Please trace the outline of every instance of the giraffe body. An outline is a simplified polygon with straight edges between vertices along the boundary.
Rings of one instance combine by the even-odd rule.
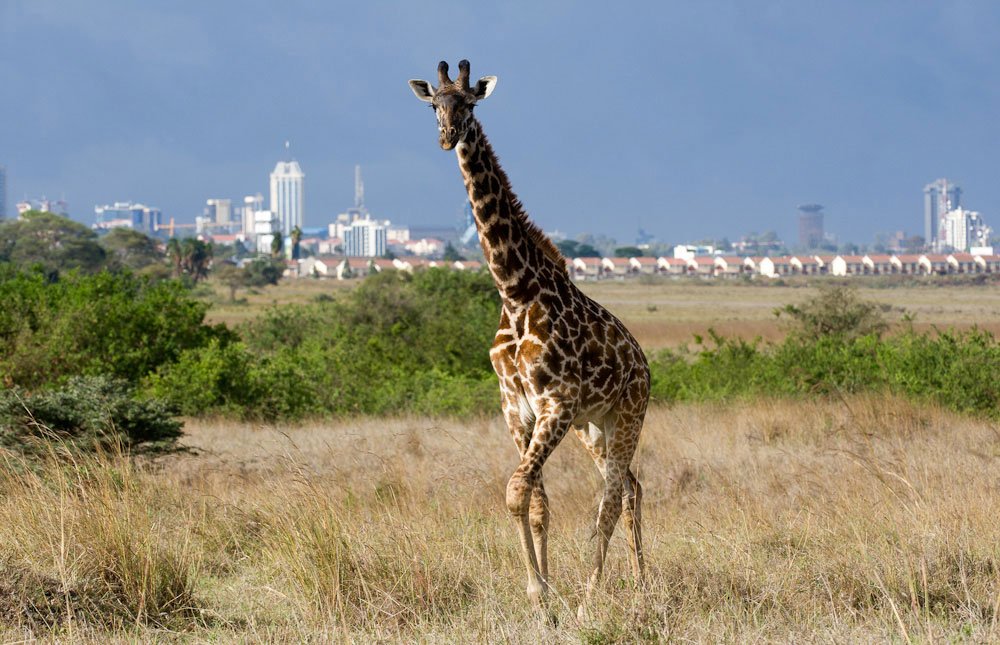
[[[641,487],[630,467],[639,438],[649,396],[649,370],[643,351],[621,321],[582,292],[571,280],[563,257],[549,239],[528,218],[472,111],[476,104],[491,93],[497,78],[485,77],[470,88],[468,61],[461,61],[458,80],[450,81],[446,62],[439,63],[439,86],[433,89],[427,81],[409,81],[414,93],[436,110],[441,148],[455,150],[476,221],[483,253],[502,300],[501,318],[489,356],[499,379],[503,414],[521,459],[507,486],[506,502],[518,528],[531,599],[541,605],[548,586],[547,546],[549,509],[542,478],[543,465],[570,428],[587,448],[606,482],[596,521],[597,546],[590,588],[600,579],[610,537],[623,510],[633,572],[641,577],[643,565],[640,515]]]

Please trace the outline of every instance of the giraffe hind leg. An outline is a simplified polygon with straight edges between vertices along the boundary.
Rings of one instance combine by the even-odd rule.
[[[632,570],[636,579],[641,582],[644,572],[644,562],[641,533],[641,513],[642,487],[630,468],[626,476],[623,494],[623,521],[630,550],[630,561]]]
[[[643,563],[641,540],[641,487],[630,469],[642,424],[642,416],[627,415],[619,412],[605,418],[601,433],[592,427],[589,432],[578,428],[577,433],[590,451],[605,481],[603,494],[600,504],[595,530],[597,541],[593,570],[588,583],[585,601],[579,608],[578,616],[582,621],[586,616],[586,608],[593,591],[602,578],[609,543],[619,517],[623,515],[630,549],[630,562],[637,577],[642,575]]]

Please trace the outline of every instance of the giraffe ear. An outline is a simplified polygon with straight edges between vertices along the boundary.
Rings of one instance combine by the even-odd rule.
[[[474,90],[474,94],[477,101],[485,99],[491,94],[497,83],[497,76],[486,76],[479,79]]]
[[[413,92],[420,101],[431,102],[434,96],[433,89],[427,81],[414,79],[408,81],[409,85]]]

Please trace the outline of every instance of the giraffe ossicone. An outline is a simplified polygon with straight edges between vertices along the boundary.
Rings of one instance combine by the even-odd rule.
[[[631,467],[647,407],[650,383],[648,363],[640,346],[621,321],[582,292],[571,279],[562,254],[536,224],[530,221],[473,112],[477,104],[491,94],[498,80],[488,75],[471,84],[469,61],[462,60],[457,79],[451,81],[447,62],[439,62],[437,88],[424,80],[408,81],[417,98],[430,104],[437,118],[440,147],[455,151],[474,215],[484,256],[502,300],[501,318],[489,356],[499,379],[503,415],[521,457],[506,489],[506,504],[516,524],[528,580],[527,593],[535,604],[544,605],[548,584],[547,542],[550,512],[542,477],[544,463],[571,427],[590,453],[605,482],[596,520],[597,546],[587,594],[601,578],[609,541],[619,518],[623,514],[632,570],[639,579],[644,569],[641,534],[641,487]]]

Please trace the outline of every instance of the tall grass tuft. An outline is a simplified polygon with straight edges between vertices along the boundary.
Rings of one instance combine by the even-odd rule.
[[[196,615],[194,588],[199,569],[198,556],[190,540],[190,526],[172,491],[159,490],[152,482],[152,474],[121,452],[66,457],[70,450],[57,455],[55,446],[42,462],[24,463],[20,457],[5,451],[0,469],[0,489],[9,492],[0,499],[0,522],[6,529],[0,547],[0,559],[8,570],[22,577],[52,580],[49,606],[43,610],[29,595],[11,595],[6,602],[21,607],[24,621],[69,629],[76,620],[116,628],[131,626],[185,626]]]

